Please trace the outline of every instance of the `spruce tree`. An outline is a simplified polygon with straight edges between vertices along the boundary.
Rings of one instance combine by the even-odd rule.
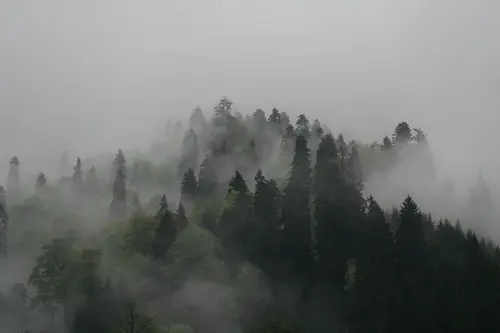
[[[251,251],[252,244],[249,235],[251,231],[250,224],[251,220],[251,205],[252,201],[249,193],[247,185],[240,172],[236,171],[235,176],[230,180],[225,203],[217,225],[217,232],[220,238],[221,244],[225,250],[227,262],[232,265],[245,260]]]
[[[312,239],[310,207],[311,167],[310,169],[309,151],[306,138],[300,134],[296,140],[295,152],[292,164],[290,176],[284,192],[281,220],[284,230],[282,249],[283,260],[289,263],[288,271],[289,277],[300,281],[303,287],[308,287],[311,280],[313,265]]]
[[[200,107],[198,105],[193,111],[190,117],[189,122],[189,127],[192,129],[199,135],[205,132],[208,126],[208,123]]]
[[[270,127],[271,131],[277,135],[281,135],[282,130],[281,117],[280,112],[275,108],[274,107],[268,119],[268,123]]]
[[[157,215],[157,218],[159,222],[158,226],[156,230],[152,248],[153,257],[156,259],[165,259],[168,251],[176,238],[178,232],[174,218],[172,214],[169,210],[166,196],[162,195],[160,203],[160,209]]]
[[[355,187],[360,190],[363,188],[363,174],[362,167],[358,151],[356,143],[351,147],[351,151],[347,159],[346,164],[346,177],[349,184]]]
[[[396,144],[405,144],[409,142],[412,138],[412,133],[411,128],[407,122],[400,122],[396,127],[394,131],[393,138],[393,142]]]
[[[351,314],[350,319],[352,332],[359,333],[388,332],[397,332],[397,321],[395,317],[397,313],[397,279],[396,253],[391,233],[383,212],[375,200],[370,195],[368,202],[367,222],[362,234],[363,250],[358,255],[354,287],[351,298]]]
[[[310,137],[310,124],[308,119],[304,114],[300,114],[296,122],[296,131],[297,135],[302,135],[307,141]]]
[[[385,136],[382,143],[382,150],[389,151],[393,146],[391,140],[386,136]]]
[[[400,297],[401,325],[400,329],[404,332],[430,332],[434,330],[434,309],[433,296],[434,288],[432,278],[430,250],[425,238],[423,224],[423,218],[418,207],[409,195],[404,201],[401,207],[398,228],[395,235],[395,243],[398,260],[399,289]]]
[[[319,290],[325,307],[329,307],[333,312],[334,300],[340,301],[344,295],[346,282],[345,278],[347,271],[347,261],[349,257],[349,242],[350,238],[348,222],[345,218],[345,208],[342,201],[344,184],[339,169],[339,162],[335,140],[332,135],[328,134],[321,141],[318,149],[314,177],[314,210],[317,264],[316,276]]]
[[[189,129],[186,133],[183,140],[182,156],[178,168],[178,174],[181,175],[185,172],[190,168],[197,170],[199,165],[198,162],[199,147],[197,134],[193,129]]]
[[[13,202],[17,202],[19,200],[20,192],[19,175],[20,177],[20,162],[18,157],[15,156],[11,158],[9,166],[9,171],[7,183],[7,192],[9,196]]]
[[[113,186],[113,198],[110,207],[110,218],[113,220],[117,220],[125,218],[127,216],[127,212],[126,208],[127,204],[126,174],[125,165],[126,161],[122,150],[120,149],[117,154],[114,161],[114,165],[116,174],[114,179]]]
[[[74,171],[72,179],[73,181],[74,186],[79,189],[80,188],[82,187],[83,180],[83,176],[81,159],[78,157],[76,161],[76,164],[73,169]]]
[[[182,178],[181,183],[181,199],[187,201],[193,200],[197,195],[198,189],[198,185],[197,180],[192,168],[189,168],[185,173]]]
[[[217,173],[213,165],[213,162],[211,156],[207,156],[201,165],[198,180],[198,194],[203,197],[208,197],[213,195],[217,187],[217,183],[218,181],[217,177]]]
[[[38,191],[45,187],[47,180],[47,179],[44,173],[40,172],[38,175],[36,182],[36,186],[35,186],[37,191]]]

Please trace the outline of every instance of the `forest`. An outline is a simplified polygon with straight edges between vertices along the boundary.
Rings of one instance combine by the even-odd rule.
[[[325,125],[303,113],[295,119],[275,108],[267,112],[260,109],[246,116],[235,110],[231,100],[223,96],[208,115],[197,106],[184,122],[169,122],[163,141],[154,142],[148,151],[118,149],[114,155],[79,157],[76,151],[64,152],[52,171],[24,175],[22,158],[11,157],[7,182],[0,189],[0,333],[280,333],[311,332],[374,333],[421,333],[500,332],[500,250],[493,236],[477,230],[496,221],[487,182],[480,177],[464,203],[454,194],[453,184],[438,181],[428,134],[404,121],[396,124],[391,137],[382,135],[379,142],[363,143],[333,132]],[[400,169],[430,190],[424,195],[407,190]],[[374,186],[390,188],[401,185],[397,202],[385,195],[379,203]],[[439,202],[438,213],[427,211],[419,203],[420,197],[426,203]]]

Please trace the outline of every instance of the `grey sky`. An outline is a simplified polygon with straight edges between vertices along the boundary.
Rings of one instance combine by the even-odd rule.
[[[269,111],[273,106],[295,115],[302,112],[324,119],[334,131],[342,130],[350,137],[372,140],[390,133],[397,121],[406,120],[428,132],[441,167],[459,175],[492,163],[491,169],[500,168],[495,152],[498,139],[495,130],[500,120],[500,2],[492,0],[420,0],[416,1],[388,0],[251,0],[146,0],[142,1],[116,0],[69,1],[65,0],[0,0],[0,161],[13,154],[34,160],[66,148],[85,154],[123,146],[144,146],[169,116],[184,116],[198,103],[207,113],[220,96],[227,95],[236,103],[240,111],[250,112],[259,106]]]

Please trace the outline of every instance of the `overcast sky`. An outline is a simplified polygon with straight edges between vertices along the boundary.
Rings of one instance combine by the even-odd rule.
[[[342,130],[351,138],[373,140],[390,133],[398,121],[405,120],[427,131],[441,167],[457,174],[489,166],[490,171],[500,168],[496,151],[500,118],[500,3],[496,0],[235,0],[91,0],[79,1],[57,0],[0,0],[0,161],[16,153],[26,160],[34,160],[64,149],[72,149],[75,154],[87,155],[101,150],[144,145],[169,116],[183,117],[198,104],[208,113],[221,95],[228,95],[242,112],[252,112],[257,106],[269,111],[273,106],[295,115],[302,112],[321,119],[336,131]]]

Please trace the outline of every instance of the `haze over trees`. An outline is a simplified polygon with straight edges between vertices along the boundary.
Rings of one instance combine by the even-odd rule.
[[[240,332],[406,332],[500,332],[500,248],[480,227],[498,220],[494,213],[494,199],[486,181],[480,176],[462,204],[449,182],[441,182],[433,162],[431,136],[403,121],[395,125],[392,137],[381,134],[379,142],[364,143],[329,130],[318,120],[310,121],[306,112],[295,119],[275,108],[267,112],[259,108],[248,117],[236,112],[231,99],[222,97],[209,116],[196,106],[186,123],[170,124],[166,139],[147,152],[121,150],[99,163],[98,159],[76,159],[71,176],[64,156],[57,179],[40,171],[35,175],[23,175],[18,157],[11,158],[6,188],[0,187],[0,327],[0,332],[195,332],[199,333]],[[416,174],[432,200],[442,203],[438,215],[426,212],[410,190],[395,201],[381,194],[384,205],[378,202],[375,184],[394,189],[393,193],[405,192],[407,184],[400,175]],[[397,189],[391,176],[402,182]]]

